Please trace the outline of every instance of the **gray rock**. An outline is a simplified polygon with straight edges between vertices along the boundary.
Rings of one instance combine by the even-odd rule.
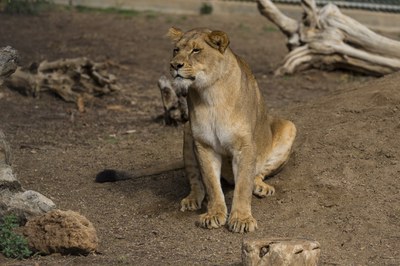
[[[6,141],[5,135],[4,134],[0,128],[0,167],[3,165],[11,165],[12,156],[10,147]]]
[[[7,189],[0,189],[0,216],[12,214],[16,215],[21,221],[25,221],[33,217],[42,215],[47,212],[56,208],[55,204],[51,200],[39,193],[34,191],[29,190],[27,191],[17,192]]]
[[[40,215],[54,209],[55,205],[52,200],[51,200],[43,195],[35,191],[29,190],[28,190],[21,193],[17,193],[13,199],[13,203],[14,202],[19,205],[23,206],[28,210],[35,215]]]
[[[6,165],[1,165],[0,163],[0,190],[7,189],[13,191],[18,192],[22,191],[22,188],[19,182],[13,173],[12,169],[10,166]]]
[[[4,182],[4,184],[7,183],[18,182],[17,178],[14,175],[11,167],[7,165],[3,164],[4,165],[0,165],[0,185],[1,187]]]
[[[2,83],[4,78],[6,78],[12,74],[13,73],[14,73],[17,67],[18,55],[17,51],[12,48],[9,46],[1,48],[0,49],[0,86]]]

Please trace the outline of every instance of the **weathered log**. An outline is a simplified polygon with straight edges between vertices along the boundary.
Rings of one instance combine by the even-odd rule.
[[[372,75],[379,76],[395,72],[400,70],[400,42],[380,35],[372,31],[365,26],[353,19],[341,13],[337,6],[330,3],[318,10],[314,0],[301,0],[304,11],[303,19],[297,22],[281,13],[271,0],[258,0],[258,7],[261,14],[277,25],[284,34],[288,37],[287,46],[290,51],[283,61],[283,65],[274,72],[278,75],[291,74],[295,72],[311,68],[326,69],[347,69]]]
[[[167,125],[177,125],[180,123],[184,123],[188,121],[188,110],[186,98],[186,93],[174,87],[173,86],[169,79],[164,76],[161,76],[158,82],[159,87],[164,108],[164,120]]]
[[[84,57],[80,58],[68,59],[63,59],[50,62],[44,61],[39,64],[32,64],[27,68],[17,68],[14,74],[9,77],[6,81],[6,85],[11,88],[17,90],[26,95],[38,97],[41,92],[46,91],[50,91],[58,95],[64,100],[68,102],[75,102],[82,113],[84,110],[84,102],[90,99],[94,96],[99,96],[119,90],[120,87],[115,76],[107,72],[107,65],[103,63],[96,63]]]
[[[317,265],[320,254],[320,244],[316,241],[304,239],[292,239],[270,238],[265,239],[244,239],[242,245],[242,262],[244,266],[263,266],[272,265],[281,266],[285,265],[308,266],[312,266]]]

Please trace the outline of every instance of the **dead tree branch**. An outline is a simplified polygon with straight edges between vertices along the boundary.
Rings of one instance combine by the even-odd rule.
[[[288,38],[287,45],[290,51],[284,59],[282,66],[275,71],[275,75],[291,74],[295,72],[311,68],[326,69],[335,69],[339,68],[352,70],[363,73],[379,76],[395,72],[400,70],[400,42],[380,35],[372,31],[365,26],[353,19],[341,13],[337,6],[330,3],[318,10],[314,0],[302,0],[302,6],[304,10],[303,19],[298,22],[282,14],[276,6],[269,0],[258,0],[258,7],[261,14],[277,25],[280,29]]]
[[[58,95],[64,100],[68,102],[76,102],[80,111],[84,111],[84,101],[96,96],[107,94],[120,89],[115,76],[107,72],[107,63],[96,63],[84,57],[72,59],[63,59],[50,62],[44,61],[39,64],[32,63],[28,68],[17,68],[16,72],[6,80],[6,85],[11,88],[15,89],[26,95],[38,97],[41,92],[46,91],[50,91]]]
[[[186,98],[186,94],[183,92],[173,87],[169,79],[164,76],[161,76],[158,82],[159,87],[164,108],[164,120],[167,125],[177,125],[180,123],[184,123],[188,121],[188,110]]]

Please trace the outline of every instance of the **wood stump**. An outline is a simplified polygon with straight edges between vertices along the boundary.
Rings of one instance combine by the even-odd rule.
[[[266,266],[270,265],[277,266],[289,265],[298,266],[312,266],[317,265],[320,254],[320,244],[316,241],[304,239],[293,239],[271,238],[265,239],[244,239],[242,246],[242,262],[244,266]]]

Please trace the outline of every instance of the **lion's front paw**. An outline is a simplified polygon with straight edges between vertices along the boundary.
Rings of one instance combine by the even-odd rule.
[[[198,199],[194,197],[189,196],[183,199],[182,198],[181,205],[181,209],[180,209],[182,212],[187,211],[194,211],[200,209],[201,209],[202,199]]]
[[[240,215],[237,213],[231,213],[231,214],[228,221],[228,226],[230,231],[237,233],[254,232],[257,227],[257,222],[251,215],[251,214],[246,216]]]
[[[226,224],[227,214],[224,212],[207,212],[207,213],[200,215],[199,222],[199,226],[203,228],[207,228],[210,229],[214,228],[218,228]]]
[[[262,181],[254,184],[253,193],[255,195],[259,197],[264,197],[274,195],[275,191],[274,187],[271,186]]]

